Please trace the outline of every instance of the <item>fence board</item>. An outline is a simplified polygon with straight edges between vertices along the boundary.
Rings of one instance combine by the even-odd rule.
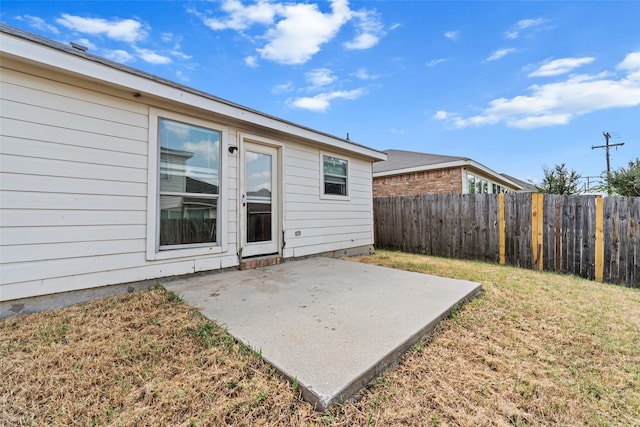
[[[494,194],[405,196],[374,198],[374,205],[376,247],[453,258],[473,259],[491,262],[500,262],[501,240],[504,246],[504,263],[530,269],[535,268],[532,241],[532,196],[526,193],[510,193],[503,195],[503,204],[499,204],[499,196]],[[543,219],[541,234],[542,244],[540,256],[545,270],[578,275],[590,279],[596,278],[596,196],[573,196],[545,195],[541,212]],[[640,198],[604,197],[602,219],[603,249],[601,253],[603,281],[640,288]],[[502,215],[504,235],[500,235]],[[503,212],[498,208],[503,205]]]

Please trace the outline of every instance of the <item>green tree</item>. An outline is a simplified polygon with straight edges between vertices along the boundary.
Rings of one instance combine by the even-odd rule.
[[[536,185],[537,191],[541,193],[570,195],[579,193],[579,181],[581,177],[575,170],[568,171],[565,164],[557,164],[551,169],[543,166],[544,174],[544,179],[540,185]]]
[[[636,161],[629,161],[628,168],[622,167],[615,171],[611,172],[608,182],[610,188],[614,190],[616,194],[629,197],[635,197],[640,196],[640,158],[636,158]]]

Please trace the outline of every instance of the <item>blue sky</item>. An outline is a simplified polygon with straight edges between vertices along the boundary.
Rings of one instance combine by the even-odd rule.
[[[226,0],[216,1],[2,1],[1,22],[65,43],[74,42],[87,46],[91,52],[299,124],[342,137],[381,150],[389,148],[468,157],[494,170],[525,180],[540,181],[544,167],[564,163],[584,176],[598,176],[606,167],[604,150],[590,147],[604,144],[603,130],[617,136],[610,143],[625,142],[624,146],[611,150],[611,164],[614,170],[640,155],[640,1],[504,1],[315,1],[301,2]]]

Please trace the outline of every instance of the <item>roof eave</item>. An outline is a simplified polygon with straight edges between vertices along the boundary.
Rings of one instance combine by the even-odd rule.
[[[456,168],[457,167],[465,167],[472,168],[492,177],[496,182],[506,184],[516,189],[522,190],[523,188],[519,185],[481,164],[470,159],[465,159],[463,160],[459,160],[428,165],[424,165],[410,168],[397,169],[388,171],[374,172],[373,177],[381,177],[399,175],[410,173],[414,173],[433,170]]]

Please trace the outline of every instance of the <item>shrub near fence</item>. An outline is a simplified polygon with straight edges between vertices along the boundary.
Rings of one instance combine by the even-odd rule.
[[[640,288],[640,198],[547,195],[524,193],[512,193],[503,195],[490,194],[405,196],[374,198],[375,237],[377,247],[438,256],[496,262],[527,268],[574,274],[585,278]]]

